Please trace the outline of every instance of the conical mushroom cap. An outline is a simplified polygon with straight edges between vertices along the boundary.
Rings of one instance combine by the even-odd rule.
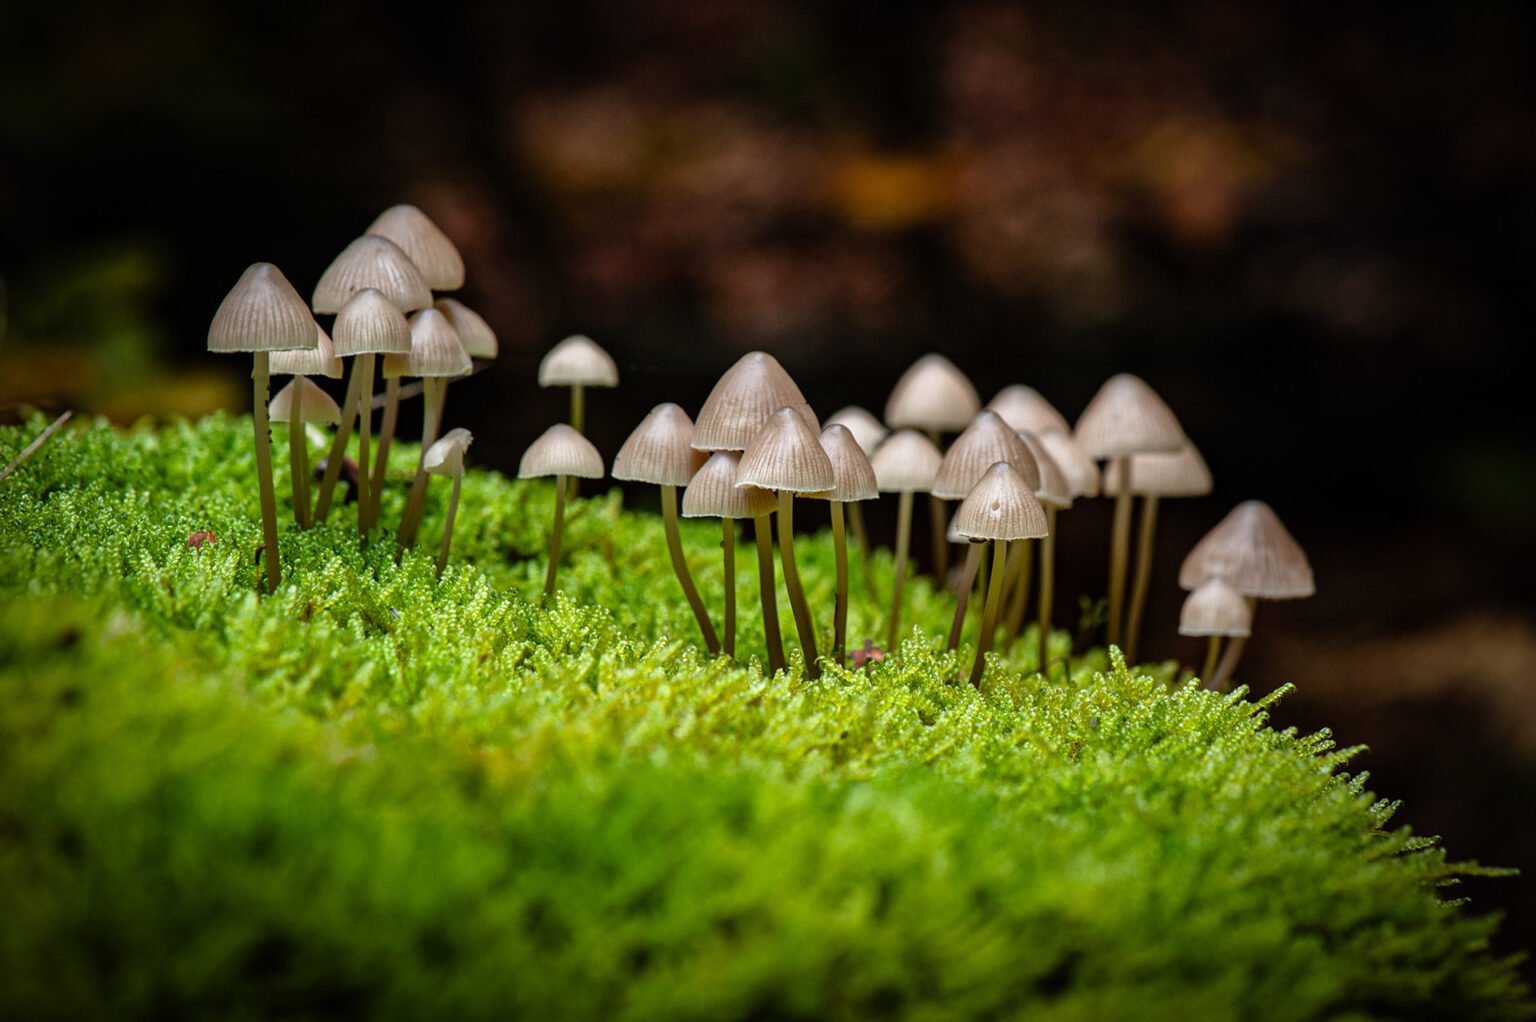
[[[960,505],[955,515],[955,529],[961,535],[970,540],[1014,540],[1047,536],[1049,531],[1045,512],[1023,477],[1007,462],[998,462],[989,468]]]
[[[448,320],[458,333],[466,351],[472,359],[495,359],[499,352],[498,339],[484,318],[458,300],[451,298],[438,298],[434,305]]]
[[[1181,566],[1178,584],[1186,590],[1193,590],[1212,577],[1220,577],[1243,595],[1266,599],[1307,598],[1315,593],[1313,574],[1305,554],[1267,504],[1251,500],[1237,506],[1191,550]]]
[[[813,434],[819,427],[816,417],[794,381],[773,356],[762,352],[750,352],[737,361],[717,382],[702,406],[695,423],[694,447],[704,451],[723,450],[744,451],[767,420],[781,407],[795,408],[807,422]]]
[[[1016,431],[1038,434],[1053,428],[1070,433],[1070,426],[1061,413],[1036,390],[1024,385],[1014,384],[1004,388],[984,407],[997,413]]]
[[[463,259],[454,244],[427,215],[413,205],[401,204],[386,209],[370,226],[367,233],[388,239],[400,248],[420,270],[430,289],[436,291],[453,291],[463,286],[465,273]]]
[[[922,357],[905,372],[893,388],[885,409],[885,421],[892,428],[912,428],[925,431],[954,432],[963,430],[973,420],[980,408],[979,396],[970,381],[949,359],[937,354],[929,354]]]
[[[411,350],[411,326],[405,315],[376,288],[364,288],[350,297],[342,307],[333,324],[333,332],[338,356],[352,356],[369,353],[406,354]]]
[[[929,492],[942,462],[943,455],[928,437],[912,429],[902,429],[891,434],[876,450],[871,460],[880,492]]]
[[[1037,439],[1046,452],[1055,462],[1065,477],[1072,497],[1097,497],[1100,492],[1100,471],[1095,461],[1080,449],[1067,431],[1052,429],[1038,434]]]
[[[450,430],[428,448],[422,459],[422,469],[430,474],[450,476],[461,475],[464,469],[463,457],[468,446],[472,443],[473,437],[470,431],[461,427]]]
[[[1040,482],[1035,488],[1036,497],[1044,504],[1059,509],[1069,508],[1073,500],[1072,487],[1065,474],[1037,436],[1026,431],[1017,433],[1034,458],[1040,475]]]
[[[310,376],[321,376],[334,379],[344,376],[344,365],[336,355],[330,338],[317,326],[320,341],[315,348],[273,352],[270,358],[270,372],[277,375]]]
[[[218,353],[277,351],[314,348],[318,343],[319,328],[304,301],[277,267],[269,263],[259,262],[248,267],[221,303],[211,322],[208,337],[208,351]]]
[[[963,499],[994,463],[1003,462],[1012,464],[1032,490],[1040,485],[1040,473],[1032,454],[1013,428],[994,412],[981,411],[955,440],[944,455],[932,486],[932,495],[945,499]]]
[[[294,400],[299,402],[300,422],[316,424],[338,424],[340,420],[340,409],[336,402],[306,376],[295,376],[293,380],[274,395],[269,405],[268,413],[271,420],[277,423],[286,423],[290,421]]]
[[[840,423],[831,423],[822,431],[819,440],[833,467],[834,485],[829,491],[813,493],[809,496],[840,502],[852,502],[876,499],[879,493],[873,469],[867,457],[851,431]]]
[[[738,469],[737,484],[796,493],[813,493],[832,489],[835,484],[833,467],[816,434],[798,409],[787,406],[778,410],[764,423],[743,454]]]
[[[1250,635],[1252,614],[1247,598],[1219,577],[1212,577],[1192,592],[1182,606],[1178,630],[1179,634],[1189,636],[1209,636],[1246,637]]]
[[[1144,381],[1134,375],[1121,373],[1111,378],[1100,389],[1079,418],[1073,437],[1081,449],[1091,457],[1098,459],[1122,457],[1137,453],[1174,452],[1185,442],[1183,431],[1171,410]]]
[[[396,243],[377,235],[365,234],[352,242],[332,261],[317,283],[312,303],[316,313],[338,313],[354,294],[366,288],[373,288],[381,292],[388,301],[404,313],[431,307],[432,301],[430,289],[421,271]]]
[[[614,359],[586,335],[573,335],[561,341],[545,355],[540,364],[538,372],[538,384],[542,387],[562,386],[615,387],[618,383],[618,372]]]
[[[387,354],[383,360],[382,375],[387,378],[404,376],[425,377],[455,377],[470,374],[473,366],[456,333],[444,315],[431,307],[415,313],[410,319],[411,348],[407,354]]]
[[[866,409],[856,406],[848,406],[835,413],[827,419],[827,425],[838,424],[847,428],[867,457],[872,455],[874,451],[890,432],[884,424]]]
[[[735,452],[718,451],[711,454],[687,485],[682,497],[682,513],[683,517],[755,518],[772,512],[776,506],[776,498],[772,492],[753,486],[736,485],[740,456]]]
[[[655,406],[630,435],[614,459],[611,475],[616,479],[674,486],[687,486],[704,461],[704,455],[690,446],[694,429],[692,422],[680,406],[669,402]]]
[[[561,423],[550,427],[526,450],[520,462],[518,475],[521,479],[554,476],[573,476],[583,478],[601,478],[603,474],[603,461],[595,446],[571,426]]]
[[[1213,489],[1213,481],[1208,467],[1193,444],[1187,441],[1179,450],[1171,453],[1139,454],[1130,457],[1131,493],[1138,495],[1165,497],[1192,497],[1208,495]],[[1122,490],[1120,460],[1111,460],[1104,471],[1104,492],[1110,496],[1118,496]]]
[[[955,513],[951,514],[946,529],[946,538],[949,543],[959,545],[974,542],[957,531],[958,509],[958,504]]]

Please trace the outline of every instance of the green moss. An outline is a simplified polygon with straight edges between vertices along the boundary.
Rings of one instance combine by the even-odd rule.
[[[536,605],[552,490],[476,472],[466,482],[452,565],[440,586],[431,579],[443,494],[434,499],[419,550],[394,563],[388,543],[358,553],[347,508],[324,529],[283,532],[284,591],[259,600],[248,421],[216,419],[159,431],[93,428],[58,437],[0,490],[0,1017],[361,1015],[604,1018],[1514,1018],[1528,1014],[1511,964],[1486,952],[1494,923],[1442,898],[1441,887],[1479,868],[1449,865],[1435,844],[1388,825],[1393,808],[1340,769],[1353,750],[1266,726],[1265,706],[1086,657],[1071,676],[1035,677],[1029,641],[999,659],[981,692],[951,680],[965,661],[938,652],[949,606],[917,585],[902,651],[867,671],[828,670],[818,682],[703,657],[653,517],[624,511],[616,492],[572,507],[562,599],[548,612]],[[718,607],[717,530],[690,523],[684,538],[705,599]],[[801,560],[810,598],[829,624],[831,551],[824,536],[806,538]],[[742,571],[743,650],[760,649],[754,575]],[[856,598],[849,634],[877,634],[881,608]],[[24,444],[28,430],[0,430],[0,462]],[[198,528],[220,537],[196,552],[185,541]]]

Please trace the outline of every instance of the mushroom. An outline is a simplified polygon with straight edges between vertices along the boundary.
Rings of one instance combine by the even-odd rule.
[[[1040,474],[1040,482],[1034,490],[1045,512],[1048,532],[1040,541],[1040,575],[1038,607],[1038,663],[1043,673],[1047,665],[1054,604],[1054,573],[1057,523],[1057,511],[1070,508],[1074,497],[1073,486],[1039,438],[1023,430],[1018,434],[1034,457]],[[1019,622],[1011,622],[1010,634],[1017,635],[1022,625],[1023,608],[1021,605]]]
[[[1129,374],[1119,374],[1106,381],[1079,418],[1073,438],[1084,453],[1095,459],[1125,462],[1134,454],[1177,451],[1185,441],[1181,427],[1171,411],[1143,380]],[[1107,639],[1112,644],[1120,644],[1127,562],[1129,553],[1132,505],[1131,493],[1128,489],[1116,498],[1112,530],[1108,592]]]
[[[979,686],[985,665],[985,657],[995,633],[1005,569],[1005,551],[1008,542],[1045,536],[1048,530],[1045,513],[1025,479],[1007,462],[999,462],[990,467],[961,504],[956,515],[956,532],[976,542],[993,541],[993,560],[976,655],[970,677],[972,685]]]
[[[543,593],[546,598],[553,593],[558,568],[566,495],[567,478],[602,478],[604,463],[597,449],[578,431],[566,424],[556,424],[545,431],[525,452],[519,464],[518,478],[524,479],[554,476],[555,482],[555,502],[549,561]]]
[[[878,498],[878,490],[873,469],[868,458],[852,432],[844,425],[832,422],[820,434],[820,443],[833,467],[834,485],[830,490],[809,495],[830,501],[836,577],[836,591],[834,617],[834,650],[840,664],[845,655],[848,602],[848,565],[844,521],[844,505]]]
[[[400,248],[420,270],[428,286],[434,291],[455,291],[463,286],[465,274],[464,262],[455,245],[433,221],[416,206],[401,203],[386,210],[369,226],[367,233],[388,239]]]
[[[319,342],[320,330],[303,300],[277,267],[261,261],[248,267],[220,305],[211,322],[208,337],[208,351],[216,353],[247,352],[253,353],[253,417],[268,589],[274,592],[280,582],[275,496],[272,472],[268,407],[270,384],[270,354],[275,351],[315,348]]]
[[[766,578],[766,586],[771,590],[774,585],[773,549],[766,520],[775,507],[773,494],[757,487],[735,485],[740,458],[735,452],[718,451],[711,454],[690,480],[682,495],[682,517],[719,517],[722,521],[724,596],[723,652],[730,657],[735,657],[736,610],[735,591],[735,520],[750,518],[758,521],[756,535],[760,575]],[[775,673],[785,666],[775,600],[764,603],[764,625],[770,673]]]
[[[890,432],[872,413],[858,406],[848,406],[828,417],[827,424],[840,424],[847,428],[867,458],[872,456],[874,451]],[[875,596],[872,562],[872,549],[860,504],[852,501],[847,507],[848,525],[860,549],[861,559],[866,586],[871,598]]]
[[[1217,667],[1222,637],[1246,640],[1251,633],[1252,608],[1243,595],[1217,575],[1203,583],[1187,597],[1181,610],[1178,632],[1182,635],[1209,638],[1207,656],[1199,678],[1211,683]]]
[[[1037,440],[1064,475],[1073,498],[1099,496],[1101,488],[1101,474],[1095,461],[1081,450],[1067,430],[1048,429],[1035,434]]]
[[[1140,629],[1150,586],[1159,498],[1197,497],[1209,494],[1213,487],[1211,473],[1194,445],[1187,441],[1179,450],[1168,454],[1139,454],[1129,459],[1131,483],[1130,492],[1143,498],[1135,570],[1131,586],[1131,595],[1124,632],[1127,661],[1133,663],[1137,661]],[[1117,497],[1123,488],[1121,462],[1112,462],[1104,476],[1104,493]]]
[[[693,423],[681,407],[671,402],[655,406],[624,443],[614,460],[611,474],[615,479],[655,484],[660,487],[666,540],[674,571],[693,612],[710,653],[717,655],[722,647],[691,576],[683,553],[678,524],[678,487],[687,485],[704,461],[704,455],[690,446],[694,429]]]
[[[443,404],[447,380],[471,373],[472,364],[456,332],[443,314],[431,307],[415,313],[411,318],[411,350],[405,355],[386,355],[382,372],[387,379],[406,375],[422,377],[424,399],[422,439],[422,453],[435,442],[441,428]],[[419,461],[397,536],[398,545],[405,547],[412,545],[424,511],[427,476]]]
[[[1027,386],[1016,384],[1003,388],[984,407],[999,414],[1014,430],[1038,435],[1048,430],[1070,431],[1070,426],[1060,412],[1037,391]]]
[[[302,401],[284,401],[288,416],[290,467],[295,518],[301,528],[309,528],[312,523],[310,497],[311,482],[308,461],[308,447],[302,424],[301,417],[300,405],[308,405]],[[316,375],[335,379],[343,376],[342,364],[335,353],[331,342],[322,328],[319,332],[319,343],[316,348],[274,352],[270,360],[270,371],[276,375],[288,375],[300,378]],[[325,401],[334,408],[335,402],[325,395]],[[269,408],[269,416],[277,417]],[[275,398],[271,407],[278,407]]]
[[[797,568],[793,543],[793,498],[795,494],[809,494],[832,489],[836,482],[832,465],[812,426],[796,407],[786,406],[776,411],[762,426],[742,456],[738,468],[737,485],[755,486],[778,492],[778,540],[786,587],[806,663],[807,675],[813,679],[820,675],[814,626]]]
[[[885,421],[892,429],[909,428],[925,432],[936,447],[940,445],[942,433],[964,431],[980,409],[979,396],[970,381],[950,360],[939,354],[928,354],[919,359],[899,378],[888,399],[885,409]],[[945,535],[946,517],[940,498],[930,497],[930,513],[935,575],[942,580],[948,573],[949,551]]]
[[[496,335],[484,318],[463,303],[453,298],[438,298],[433,306],[445,316],[458,333],[467,353],[475,362],[494,360],[499,354],[499,343]]]
[[[440,579],[445,567],[450,549],[452,532],[459,503],[462,479],[464,471],[464,454],[473,439],[469,430],[460,427],[450,430],[428,448],[422,459],[422,467],[430,475],[451,476],[453,482],[436,571],[436,578]]]
[[[899,633],[903,591],[909,550],[913,499],[914,492],[928,492],[931,488],[943,458],[933,441],[923,434],[911,429],[902,429],[890,435],[874,453],[871,462],[880,492],[898,492],[899,498],[892,605],[887,634],[887,648],[894,647]]]
[[[586,335],[573,335],[561,341],[545,355],[539,366],[537,379],[540,387],[564,386],[570,388],[570,425],[578,432],[584,432],[585,406],[584,392],[587,387],[615,387],[619,384],[617,367],[612,357]]]
[[[1192,591],[1211,578],[1220,577],[1252,602],[1258,599],[1275,600],[1311,597],[1316,592],[1313,574],[1305,554],[1270,507],[1261,501],[1251,500],[1238,505],[1191,550],[1180,568],[1179,586]],[[1247,639],[1238,636],[1229,645],[1209,683],[1221,688],[1229,682]]]

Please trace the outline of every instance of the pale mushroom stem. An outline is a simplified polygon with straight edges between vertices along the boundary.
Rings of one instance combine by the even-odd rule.
[[[834,654],[840,666],[843,662],[846,650],[846,628],[849,598],[848,563],[845,528],[844,501],[831,501],[831,518],[834,547],[836,578],[834,617]]]
[[[365,538],[372,524],[370,510],[372,506],[369,463],[373,409],[372,402],[376,360],[376,354],[365,353],[358,356],[357,365],[363,382],[359,392],[357,409],[358,421],[358,529],[360,537]]]
[[[1107,609],[1107,642],[1118,646],[1121,641],[1121,625],[1132,519],[1131,470],[1131,458],[1119,458],[1118,474],[1121,481],[1121,489],[1116,498],[1112,529],[1109,586]]]
[[[1127,662],[1133,664],[1137,662],[1141,624],[1149,591],[1154,552],[1158,499],[1156,495],[1147,495],[1143,497],[1139,534],[1136,567],[1133,580],[1125,633]]]
[[[971,594],[975,587],[982,560],[984,543],[970,543],[968,547],[962,573],[960,587],[956,600],[956,607],[947,643],[947,650],[954,651],[958,649]]]
[[[673,485],[661,485],[664,526],[667,545],[674,570],[695,617],[704,639],[706,647],[712,655],[720,653],[720,643],[701,598],[691,577],[682,548],[678,520],[677,486]]]
[[[861,507],[857,502],[847,506],[848,526],[860,550],[863,575],[867,591],[872,600],[876,595],[876,589],[872,567],[872,550]]]
[[[270,399],[270,357],[267,351],[254,352],[253,385],[253,415],[259,490],[262,509],[263,531],[268,592],[276,592],[281,576],[279,559],[275,493],[273,480],[268,403]]]
[[[1028,610],[1034,572],[1034,544],[1028,539],[1013,542],[1005,571],[1012,587],[1006,614],[1006,631],[1011,640],[1021,634]]]
[[[447,511],[436,573],[436,577],[440,580],[446,565],[450,549],[451,537],[459,503],[462,478],[462,473],[454,475],[449,505]]]
[[[374,457],[374,463],[369,487],[370,503],[367,509],[368,521],[370,528],[377,524],[380,518],[382,495],[385,487],[389,453],[397,426],[401,386],[399,377],[389,377],[386,382],[384,409]]]
[[[760,595],[770,675],[782,670],[786,667],[777,612],[776,586],[770,518],[772,514],[763,514],[754,518],[754,531],[758,554]]]
[[[942,588],[948,574],[950,553],[947,533],[948,517],[945,512],[943,499],[929,493],[930,519],[934,568],[934,575]],[[941,435],[938,430],[928,430],[928,435],[935,447],[942,451]]]
[[[895,648],[900,629],[903,590],[907,568],[914,496],[912,491],[902,491],[899,496],[897,531],[895,555],[895,574],[892,596],[892,605],[888,627],[887,649]]]
[[[984,606],[981,633],[978,638],[976,658],[970,676],[971,685],[978,687],[985,668],[986,653],[990,650],[997,623],[1003,576],[1005,572],[1005,542],[993,541],[993,552],[992,573]]]
[[[814,627],[796,564],[793,542],[793,519],[792,515],[793,493],[782,489],[779,493],[778,514],[778,534],[781,560],[783,565],[786,587],[806,663],[807,676],[812,679],[818,678],[820,673]]]
[[[553,524],[550,545],[550,555],[543,594],[546,599],[553,594],[558,570],[565,503],[567,476],[557,475],[555,479],[555,500]]]
[[[426,452],[436,440],[441,418],[443,390],[437,378],[428,377],[423,380],[424,407],[421,453],[397,537],[400,546],[409,547],[414,543],[424,511],[428,476],[423,466],[423,462]]]
[[[579,433],[584,433],[585,419],[585,387],[581,384],[575,384],[571,386],[570,401],[570,418],[572,427]],[[580,482],[579,478],[574,476],[569,479],[569,498],[574,499],[578,496]]]
[[[1231,678],[1244,651],[1247,641],[1247,636],[1237,636],[1230,639],[1227,644],[1226,649],[1210,679],[1211,687],[1225,692],[1230,686]],[[1250,622],[1256,608],[1256,600],[1249,596]]]
[[[303,530],[311,527],[309,498],[307,446],[303,432],[302,411],[302,388],[296,388],[295,398],[291,403],[288,422],[289,440],[290,470],[295,521]]]
[[[724,590],[724,635],[722,648],[725,656],[735,658],[736,609],[735,576],[735,523],[733,518],[722,518],[722,539]]]
[[[1215,673],[1221,646],[1221,635],[1210,635],[1208,642],[1208,647],[1206,659],[1200,677],[1206,684],[1210,684]]]
[[[338,481],[352,432],[362,381],[357,361],[355,357],[349,366],[348,381],[341,408],[342,412],[340,421],[328,454],[326,470],[319,487],[314,513],[314,521],[318,524],[325,524],[332,504],[334,491]]]
[[[1049,637],[1051,633],[1054,597],[1056,508],[1048,505],[1045,509],[1048,533],[1040,541],[1040,588],[1038,600],[1038,667],[1041,673],[1045,673],[1049,651]]]

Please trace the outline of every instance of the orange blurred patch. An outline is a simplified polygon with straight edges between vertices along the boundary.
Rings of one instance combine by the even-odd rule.
[[[946,158],[934,156],[902,156],[855,154],[841,157],[834,162],[829,185],[831,203],[840,215],[856,226],[872,230],[896,230],[935,220],[947,215],[954,208],[956,192],[956,170]]]
[[[1134,145],[1127,165],[1132,182],[1151,190],[1163,222],[1177,237],[1192,244],[1207,245],[1224,241],[1237,225],[1246,193],[1257,183],[1272,177],[1278,169],[1273,151],[1231,125],[1203,120],[1171,120],[1162,122],[1143,134]]]

